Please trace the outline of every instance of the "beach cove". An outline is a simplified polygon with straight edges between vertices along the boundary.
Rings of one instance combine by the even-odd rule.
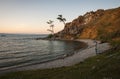
[[[87,48],[80,50],[72,55],[67,57],[62,58],[47,62],[42,63],[40,64],[32,65],[24,67],[17,68],[5,71],[5,72],[9,72],[13,71],[11,72],[18,71],[32,70],[43,69],[49,69],[63,67],[71,66],[81,62],[85,62],[83,61],[88,58],[96,55],[95,48],[95,44],[93,40],[89,39],[83,39],[79,40],[76,41],[78,41],[86,43],[88,46]],[[109,43],[100,43],[98,40],[98,52],[101,53],[109,49],[110,49],[110,47]]]

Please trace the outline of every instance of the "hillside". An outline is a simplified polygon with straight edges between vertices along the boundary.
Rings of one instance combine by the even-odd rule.
[[[91,12],[87,12],[85,15],[81,16],[80,16],[72,21],[73,22],[66,23],[65,28],[61,31],[56,34],[55,33],[56,38],[71,39],[89,38],[92,39],[100,39],[107,40],[112,38],[113,39],[117,39],[115,38],[119,39],[120,35],[120,13],[119,15],[120,11],[120,6],[119,8],[111,9],[106,10],[100,9],[94,12],[92,10]]]

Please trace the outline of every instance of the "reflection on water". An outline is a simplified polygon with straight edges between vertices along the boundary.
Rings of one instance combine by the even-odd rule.
[[[0,37],[0,46],[1,44],[0,49],[0,71],[13,68],[24,66],[30,65],[37,64],[52,60],[63,57],[64,54],[68,54],[73,53],[74,50],[81,45],[79,42],[67,41],[57,41],[41,40],[36,40],[32,39],[35,38],[40,37],[40,35],[34,36],[36,35],[17,35],[9,36],[11,35],[6,35],[6,37]]]

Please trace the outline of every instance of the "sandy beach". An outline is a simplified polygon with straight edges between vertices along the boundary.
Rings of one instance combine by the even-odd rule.
[[[94,40],[86,39],[80,39],[82,40],[77,40],[75,41],[80,41],[85,43],[89,46],[87,48],[77,51],[79,52],[74,52],[74,54],[70,56],[59,59],[58,59],[51,61],[39,64],[26,66],[26,67],[15,68],[14,70],[14,68],[9,70],[1,71],[1,73],[15,71],[20,71],[29,70],[44,69],[48,69],[62,67],[71,66],[84,61],[86,58],[91,57],[96,55],[95,47],[95,43]],[[97,40],[98,44],[97,46],[98,50],[98,53],[102,53],[102,52],[107,50],[111,48],[110,47],[109,43],[101,43],[98,41]]]

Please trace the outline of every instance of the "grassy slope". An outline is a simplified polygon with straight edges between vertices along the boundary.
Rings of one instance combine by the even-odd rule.
[[[120,13],[119,15],[120,11],[120,8],[115,8],[117,9],[110,9],[105,11],[103,16],[100,18],[99,19],[96,23],[97,31],[98,29],[98,38],[103,39],[101,40],[106,40],[118,37],[120,37]]]
[[[98,19],[97,17],[96,20],[92,19],[89,23],[85,25],[83,31],[82,30],[81,34],[78,35],[78,38],[83,38],[96,39],[100,39],[104,41],[117,37],[120,37],[120,6],[119,8],[109,9],[104,11],[102,17],[101,15]],[[95,16],[94,14],[93,16]]]
[[[105,52],[105,53],[89,58],[85,60],[85,61],[73,66],[69,67],[56,68],[52,69],[39,70],[35,70],[23,71],[10,73],[0,76],[0,79],[120,79],[120,48],[119,44],[120,46],[120,41],[116,41],[118,42],[112,42],[114,48],[116,45],[116,48],[110,50]]]

